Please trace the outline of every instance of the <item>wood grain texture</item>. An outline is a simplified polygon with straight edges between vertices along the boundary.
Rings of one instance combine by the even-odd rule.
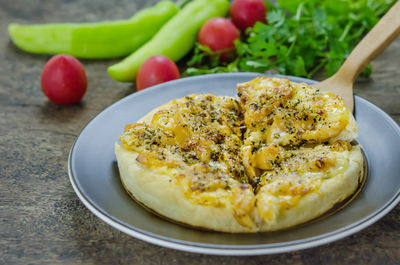
[[[40,86],[40,75],[45,62],[51,57],[46,55],[31,55],[19,50],[10,42],[6,28],[10,22],[31,23],[78,21],[96,21],[100,19],[118,19],[131,16],[136,10],[154,4],[155,0],[148,1],[140,0],[90,1],[76,0],[72,1],[54,0],[2,0],[0,6],[0,177],[0,264],[196,264],[244,264],[248,265],[267,264],[400,264],[400,205],[378,222],[357,234],[327,245],[315,248],[278,255],[250,257],[225,257],[194,254],[172,250],[152,245],[128,236],[107,225],[87,210],[74,193],[68,179],[67,166],[68,153],[77,135],[87,122],[106,107],[135,91],[135,85],[116,83],[106,74],[106,68],[118,60],[98,61],[82,60],[88,75],[89,88],[82,102],[74,106],[64,107],[54,105],[43,96]],[[355,93],[367,99],[380,107],[400,123],[400,39],[398,39],[379,57],[373,62],[374,71],[370,79],[356,81]]]

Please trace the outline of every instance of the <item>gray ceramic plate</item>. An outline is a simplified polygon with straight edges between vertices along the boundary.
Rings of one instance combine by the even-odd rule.
[[[186,251],[210,254],[229,255],[251,255],[277,253],[307,248],[325,244],[352,234],[372,224],[389,212],[400,200],[400,128],[391,118],[376,106],[359,97],[355,96],[355,114],[359,127],[359,142],[362,146],[367,158],[369,175],[362,191],[348,206],[333,215],[321,220],[278,232],[253,234],[234,234],[200,231],[184,227],[164,220],[148,212],[129,197],[120,181],[114,151],[114,145],[126,124],[133,123],[154,108],[172,99],[193,93],[209,93],[234,96],[237,83],[247,81],[259,75],[251,73],[235,73],[198,76],[165,83],[131,95],[115,103],[100,113],[84,128],[71,149],[69,160],[69,174],[72,185],[79,198],[95,215],[110,225],[130,235],[145,241],[162,246]],[[293,81],[298,82],[315,83],[311,80],[289,77]]]

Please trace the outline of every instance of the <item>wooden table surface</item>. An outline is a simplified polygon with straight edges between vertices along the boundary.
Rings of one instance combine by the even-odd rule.
[[[104,108],[135,91],[135,85],[112,81],[105,68],[118,60],[83,61],[88,77],[88,90],[82,102],[73,106],[62,107],[49,102],[42,93],[40,85],[40,76],[43,66],[50,56],[28,54],[16,48],[11,42],[7,33],[7,25],[12,22],[35,23],[78,21],[96,21],[106,19],[118,19],[130,17],[136,10],[153,4],[155,0],[148,1],[140,0],[91,1],[77,0],[70,1],[60,0],[1,0],[0,5],[0,171],[0,264],[215,264],[368,264],[400,264],[400,204],[376,223],[362,231],[344,239],[320,247],[278,255],[247,257],[233,257],[211,256],[181,252],[149,244],[126,235],[106,224],[91,213],[80,201],[74,192],[68,179],[67,160],[70,148],[82,128]],[[374,103],[400,123],[400,38],[373,62],[374,71],[370,79],[356,81],[356,93]]]

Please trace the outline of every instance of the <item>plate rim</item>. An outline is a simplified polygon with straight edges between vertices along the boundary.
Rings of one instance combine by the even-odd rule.
[[[116,218],[102,209],[99,209],[80,189],[72,172],[72,158],[76,144],[84,130],[100,115],[104,112],[108,111],[117,105],[139,94],[150,93],[157,88],[166,84],[166,82],[129,95],[115,102],[94,116],[82,129],[76,138],[70,150],[68,158],[68,173],[70,181],[74,191],[82,202],[93,214],[112,227],[124,233],[149,243],[160,246],[188,252],[215,255],[226,255],[243,256],[269,254],[275,254],[320,246],[343,238],[358,232],[363,229],[371,225],[380,219],[393,209],[400,201],[400,188],[395,195],[377,210],[370,215],[365,217],[357,222],[351,224],[334,231],[305,239],[301,239],[282,243],[265,244],[245,245],[227,245],[200,243],[181,240],[155,234],[132,226]],[[183,78],[169,82],[179,83],[192,79],[212,78],[218,76],[224,77],[235,76],[265,76],[282,77],[295,79],[310,83],[317,83],[315,80],[287,75],[276,75],[246,72],[238,73],[225,73],[202,75]],[[377,106],[362,97],[355,95],[359,101],[360,100],[372,107],[374,111],[380,113],[397,133],[400,138],[400,127],[390,116]]]

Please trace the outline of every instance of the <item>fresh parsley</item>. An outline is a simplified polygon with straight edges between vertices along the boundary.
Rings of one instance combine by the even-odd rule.
[[[300,76],[311,78],[319,69],[324,69],[327,76],[333,75],[338,69],[354,47],[362,38],[397,0],[308,0],[304,1],[294,0],[278,0],[276,4],[267,3],[268,8],[267,17],[268,24],[256,23],[253,28],[247,30],[241,41],[236,41],[236,56],[229,62],[218,62],[218,54],[214,54],[206,47],[197,44],[191,57],[187,62],[187,69],[184,75],[192,75],[227,72],[265,72],[272,69],[281,74]],[[371,72],[371,66],[368,66],[362,74],[367,77]]]

